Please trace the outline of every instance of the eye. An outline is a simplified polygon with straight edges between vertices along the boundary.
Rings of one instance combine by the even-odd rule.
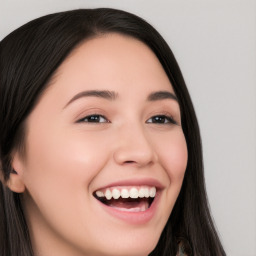
[[[78,120],[78,123],[84,122],[91,123],[108,123],[109,121],[102,115],[96,114],[92,114],[94,115],[90,115],[82,118],[83,119]]]
[[[162,124],[177,124],[177,123],[171,116],[163,115],[158,115],[154,116],[150,118],[145,122],[147,123]]]

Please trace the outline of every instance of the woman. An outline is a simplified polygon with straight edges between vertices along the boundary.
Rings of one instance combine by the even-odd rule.
[[[159,255],[225,255],[212,221],[208,208],[204,182],[201,146],[198,124],[186,86],[175,58],[164,40],[154,28],[138,17],[122,11],[110,9],[92,9],[71,11],[49,15],[32,21],[13,32],[1,41],[0,50],[0,90],[1,182],[0,203],[1,255]]]

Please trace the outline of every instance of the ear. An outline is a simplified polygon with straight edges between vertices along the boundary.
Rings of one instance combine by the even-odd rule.
[[[13,170],[10,174],[9,178],[6,183],[6,184],[11,191],[18,193],[23,193],[25,190],[25,185],[23,181],[24,166],[24,162],[21,158],[18,153],[15,153],[13,157],[12,166]]]

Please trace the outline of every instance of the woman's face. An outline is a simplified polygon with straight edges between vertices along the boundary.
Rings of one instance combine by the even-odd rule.
[[[89,40],[75,49],[59,68],[50,85],[27,120],[26,147],[26,155],[24,159],[15,154],[13,164],[14,168],[20,176],[26,188],[23,195],[25,211],[36,255],[56,256],[115,255],[148,255],[155,247],[171,212],[181,187],[187,163],[187,148],[181,125],[180,109],[170,82],[157,58],[145,44],[132,38],[114,34],[110,34]]]

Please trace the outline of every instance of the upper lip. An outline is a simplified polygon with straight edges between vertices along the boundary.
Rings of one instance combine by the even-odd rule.
[[[130,179],[115,181],[108,184],[100,187],[94,191],[101,190],[112,187],[131,186],[150,186],[155,187],[159,190],[160,188],[160,190],[164,188],[163,184],[159,181],[154,178],[145,178],[141,179]]]

